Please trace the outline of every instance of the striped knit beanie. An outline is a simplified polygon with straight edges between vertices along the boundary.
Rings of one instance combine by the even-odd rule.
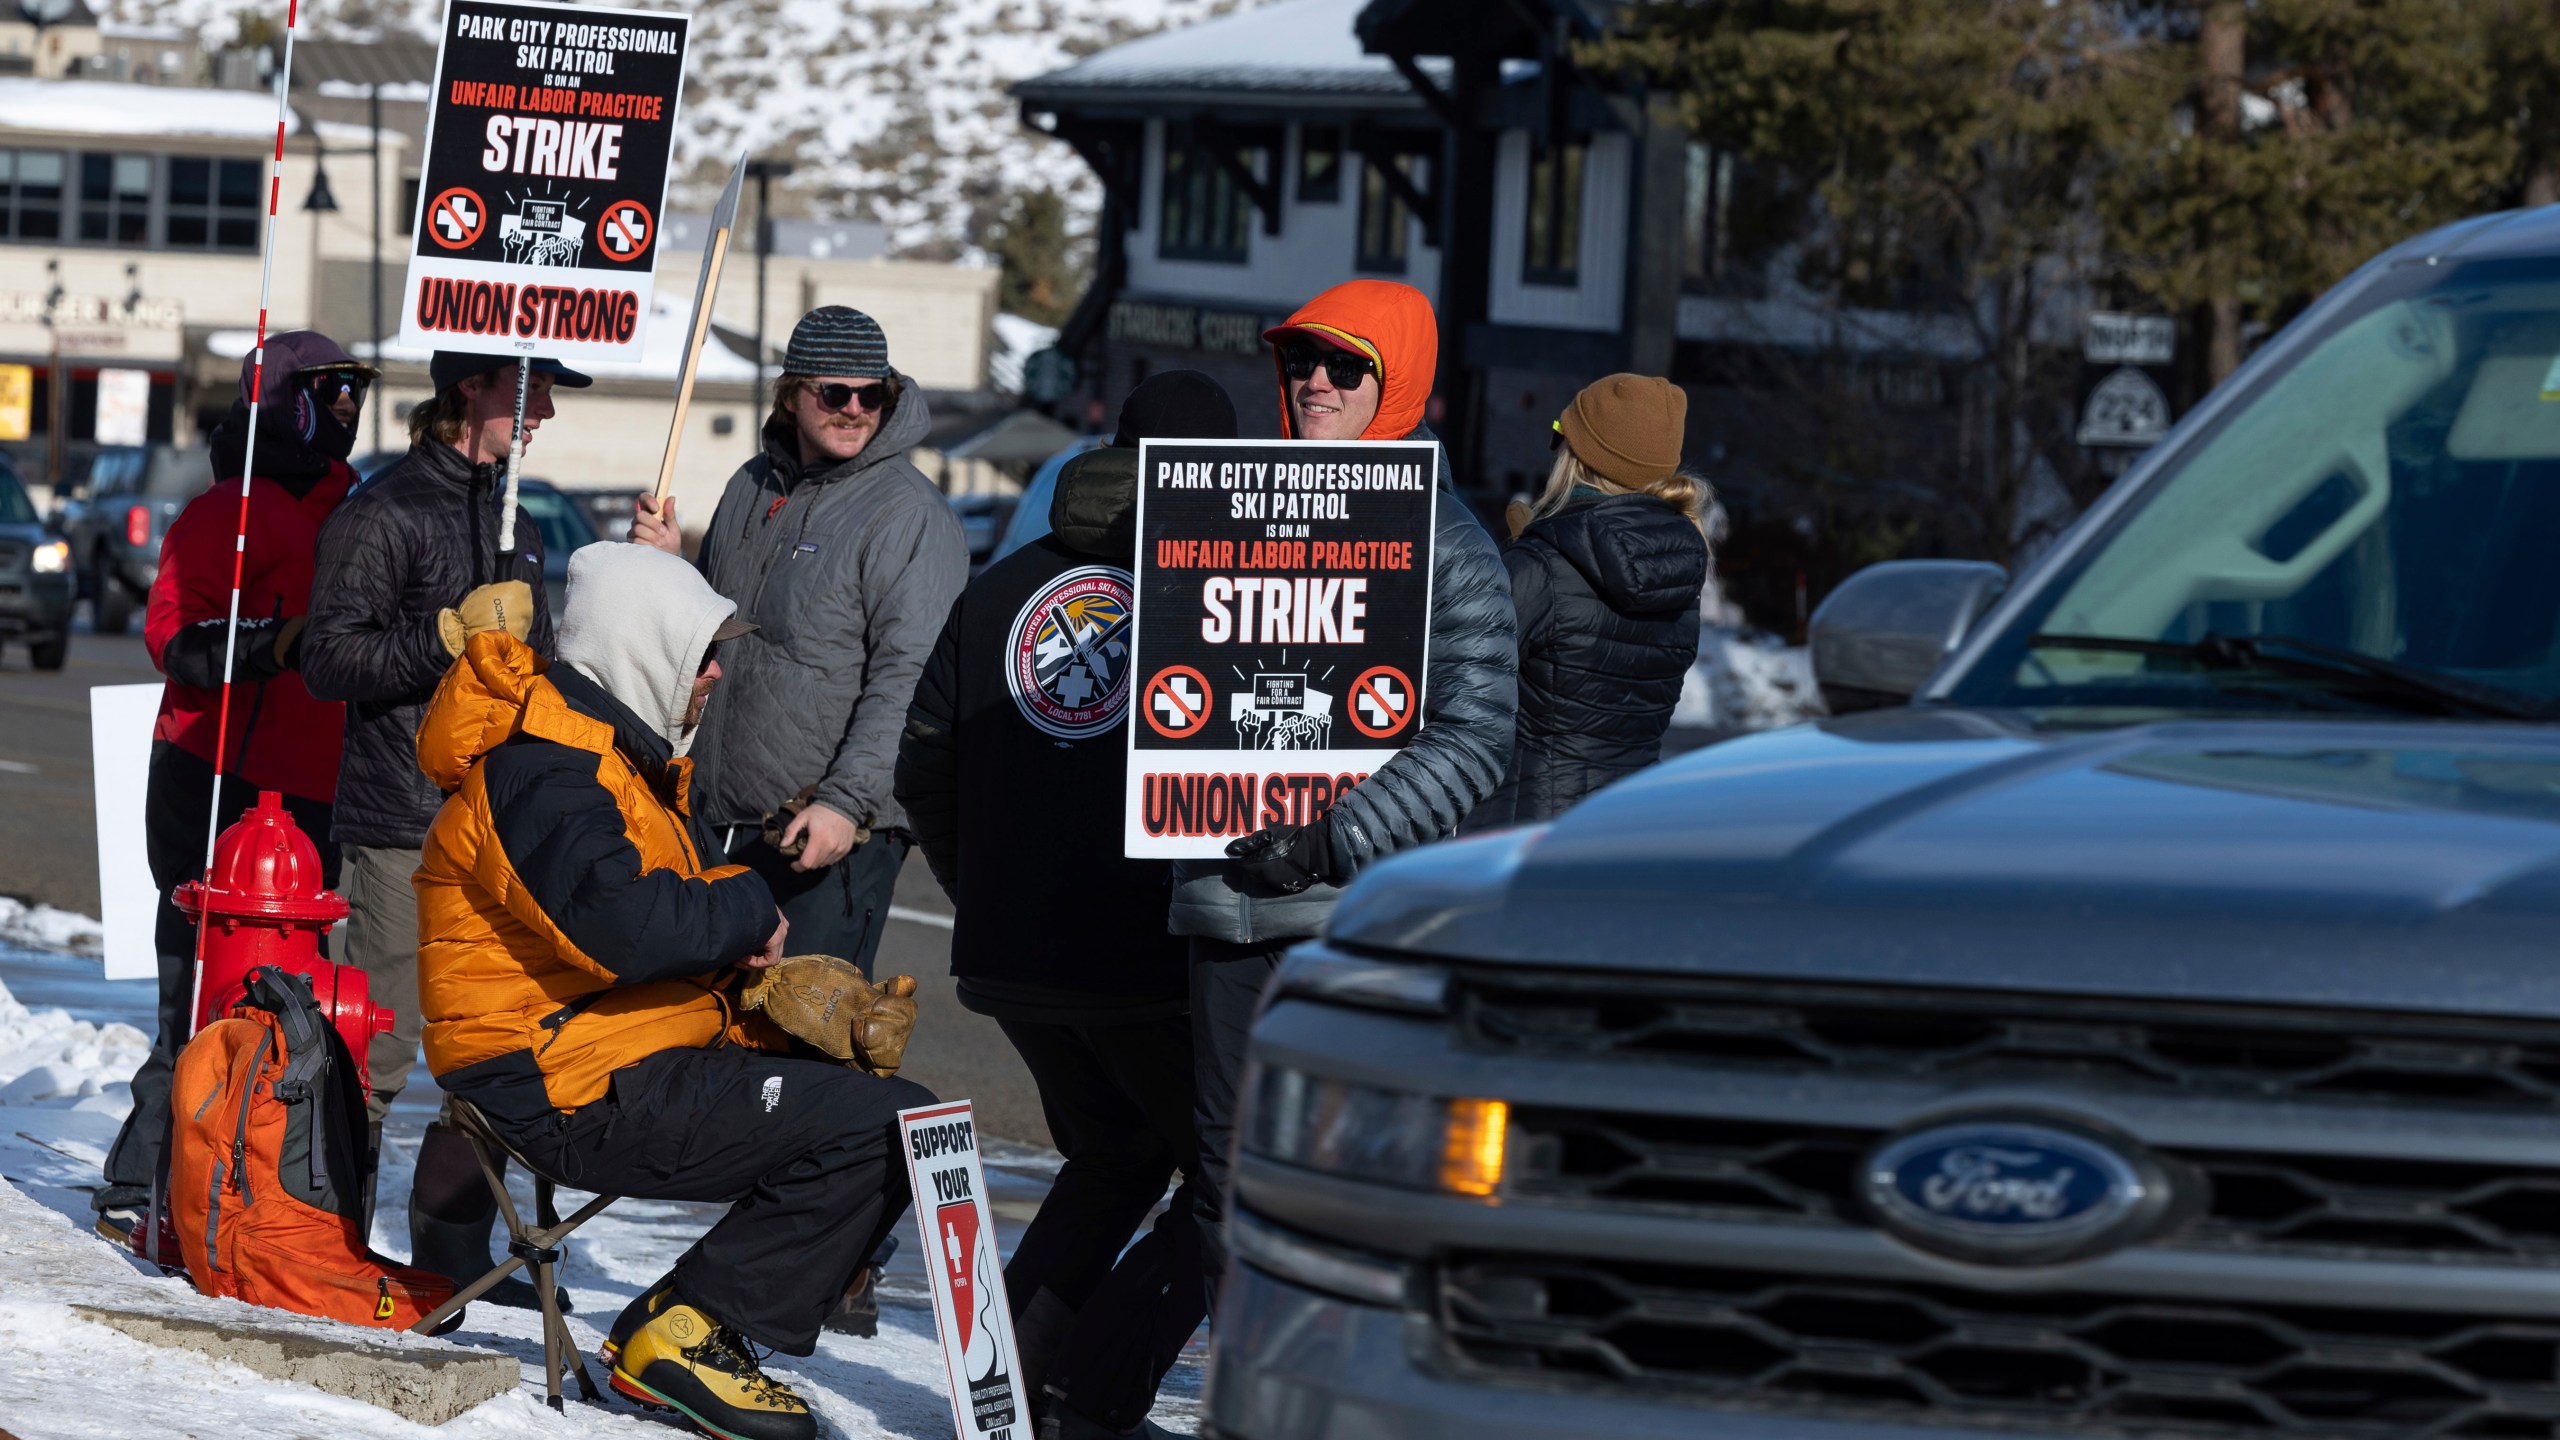
[[[783,368],[786,373],[804,376],[844,376],[858,378],[881,378],[891,374],[884,331],[871,316],[849,307],[831,304],[811,311],[798,322],[787,347]]]

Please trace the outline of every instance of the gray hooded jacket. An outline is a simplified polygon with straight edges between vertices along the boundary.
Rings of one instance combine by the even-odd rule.
[[[1336,872],[1352,877],[1378,858],[1448,837],[1502,779],[1512,752],[1517,704],[1517,661],[1514,608],[1507,574],[1492,539],[1453,488],[1443,451],[1436,493],[1428,665],[1421,732],[1396,755],[1336,802],[1329,813]],[[1252,885],[1222,861],[1176,861],[1169,927],[1174,933],[1242,944],[1282,941],[1319,934],[1342,890],[1321,883],[1293,896]],[[1437,440],[1426,426],[1406,438]]]
[[[897,747],[917,678],[969,570],[964,534],[940,491],[905,457],[930,429],[927,405],[914,381],[898,376],[903,395],[861,455],[828,469],[800,474],[796,432],[786,423],[766,428],[766,449],[732,476],[700,548],[702,574],[759,630],[722,644],[722,675],[694,741],[696,812],[710,828],[752,823],[814,783],[818,802],[873,830],[906,825],[892,790]]]

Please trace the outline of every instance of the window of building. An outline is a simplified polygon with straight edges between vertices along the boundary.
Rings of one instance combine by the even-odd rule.
[[[1683,283],[1690,289],[1717,289],[1727,279],[1732,257],[1730,208],[1734,181],[1734,157],[1730,152],[1698,141],[1687,145],[1684,192]]]
[[[25,240],[52,241],[62,238],[62,209],[68,161],[62,152],[0,149],[0,217],[0,237]]]
[[[1302,129],[1300,163],[1295,197],[1302,203],[1340,203],[1343,151],[1341,128],[1308,126]]]
[[[1580,225],[1586,146],[1575,143],[1558,146],[1533,146],[1530,158],[1522,276],[1524,284],[1571,287],[1578,283]]]
[[[1160,258],[1243,264],[1249,259],[1247,238],[1253,219],[1252,201],[1209,143],[1196,138],[1168,136],[1165,154],[1159,247]],[[1259,148],[1240,148],[1229,153],[1247,169],[1261,173],[1263,153]]]
[[[1368,273],[1405,274],[1413,212],[1402,195],[1388,180],[1376,156],[1363,163],[1355,268]],[[1396,172],[1419,189],[1425,179],[1428,162],[1421,156],[1399,152],[1390,157]]]
[[[167,159],[168,187],[165,225],[166,245],[175,248],[255,249],[260,215],[260,164],[253,160],[176,156]]]
[[[153,155],[85,153],[80,156],[80,203],[79,240],[89,243],[142,246],[151,243],[150,215],[155,165]]]

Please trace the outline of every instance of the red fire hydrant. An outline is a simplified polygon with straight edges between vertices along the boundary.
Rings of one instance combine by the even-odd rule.
[[[178,887],[174,902],[202,927],[201,969],[191,1033],[231,1011],[242,1000],[247,973],[264,964],[308,976],[315,998],[347,1045],[361,1083],[369,1084],[367,1057],[373,1035],[393,1030],[393,1009],[373,1004],[367,975],[357,967],[334,964],[320,954],[320,939],[349,909],[346,901],[323,887],[318,849],[284,809],[278,792],[261,792],[258,802],[220,835],[209,876]]]

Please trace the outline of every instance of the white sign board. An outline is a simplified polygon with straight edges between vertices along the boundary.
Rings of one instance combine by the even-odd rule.
[[[2088,315],[2083,357],[2093,364],[2166,365],[2174,358],[2175,324],[2173,317],[2098,311]]]
[[[164,686],[155,683],[92,687],[90,691],[97,854],[106,979],[155,978],[158,972],[155,932],[156,907],[161,900],[147,864],[146,795],[152,736]]]
[[[1011,1325],[993,1216],[988,1206],[971,1102],[963,1100],[898,1112],[900,1132],[931,1291],[936,1324],[947,1363],[958,1440],[1030,1440],[1033,1422],[1019,1387],[1020,1364]]]
[[[399,324],[401,344],[482,354],[537,354],[574,363],[639,361],[652,305],[654,264],[680,102],[689,20],[679,13],[499,0],[449,0],[445,10]]]
[[[150,388],[150,374],[146,371],[106,367],[97,373],[94,437],[99,445],[138,446],[147,443]]]

